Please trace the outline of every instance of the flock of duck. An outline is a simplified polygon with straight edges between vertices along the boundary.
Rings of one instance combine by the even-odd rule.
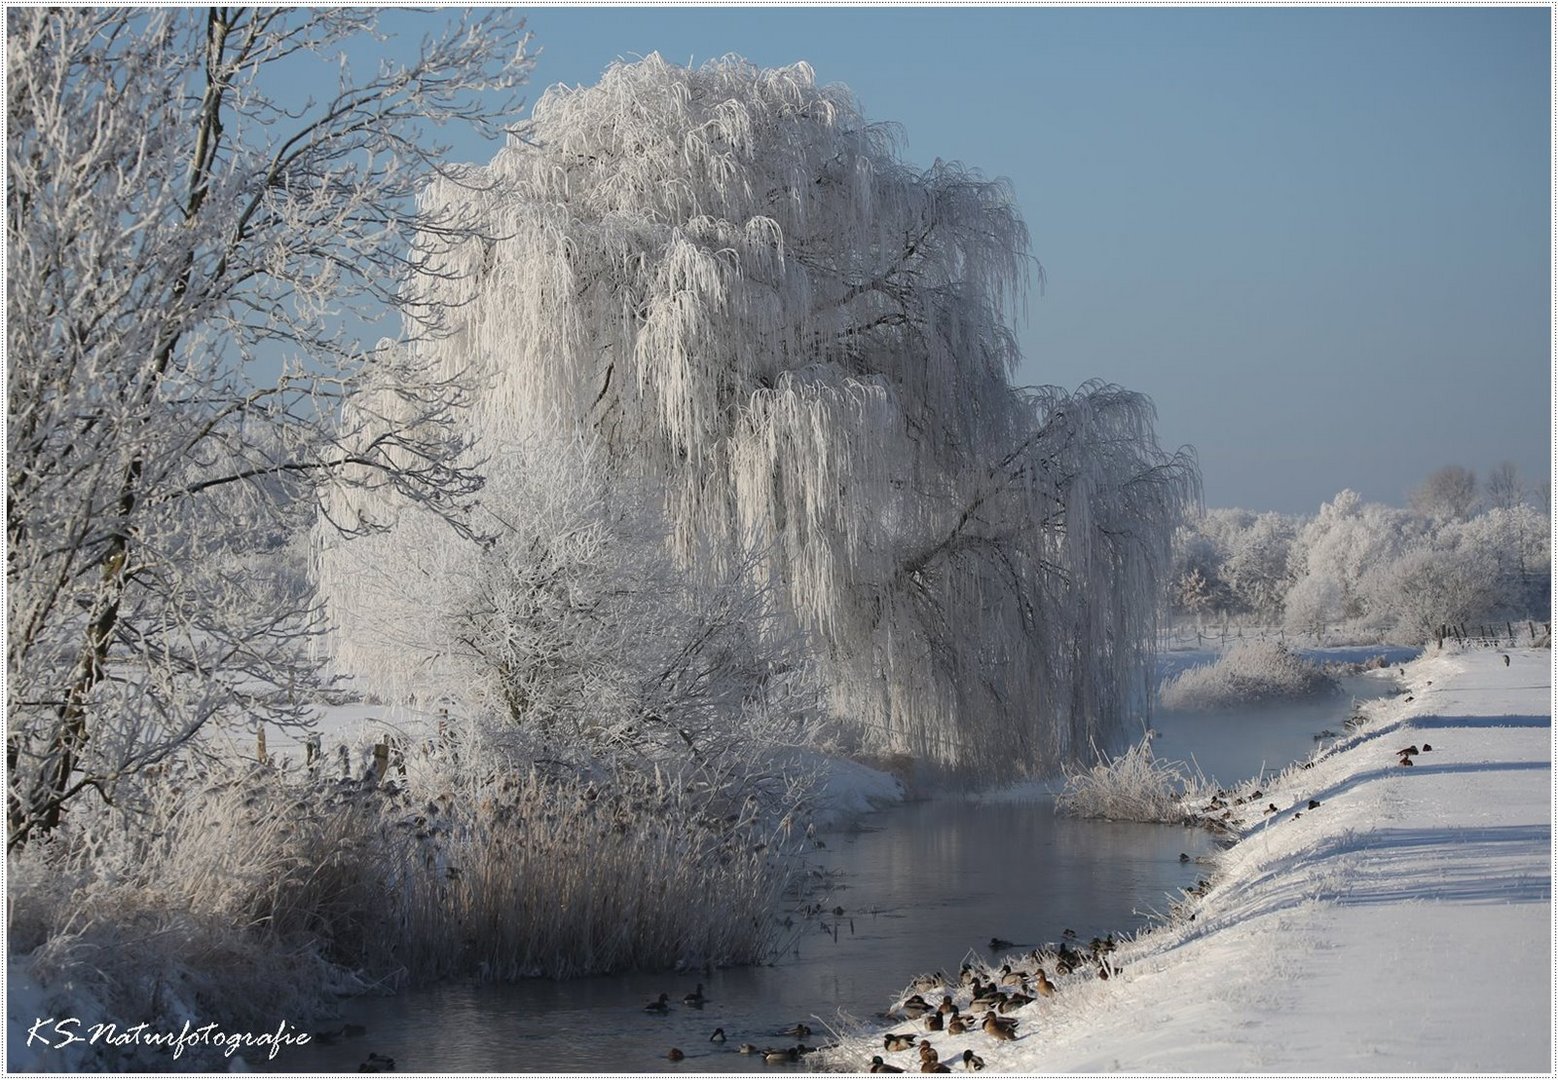
[[[1110,959],[1116,945],[1112,935],[1079,946],[1072,931],[1067,929],[1064,942],[1035,950],[1015,960],[995,968],[965,964],[954,981],[940,972],[915,978],[909,993],[884,1015],[896,1023],[884,1034],[882,1053],[874,1055],[865,1071],[873,1073],[903,1073],[915,1064],[922,1073],[948,1072],[957,1065],[970,1072],[985,1068],[985,1061],[970,1047],[959,1055],[944,1060],[926,1036],[934,1032],[952,1036],[981,1032],[998,1042],[1019,1040],[1019,1024],[1032,1021],[1015,1015],[1042,998],[1050,998],[1058,993],[1057,980],[1080,971],[1105,980],[1120,969]],[[837,1045],[809,1046],[805,1041],[813,1031],[803,1022],[776,1034],[799,1040],[793,1044],[760,1048],[752,1043],[741,1043],[737,1052],[760,1057],[768,1065],[794,1065],[808,1055]],[[664,1014],[671,1012],[670,994],[662,993],[643,1007],[647,1013]],[[702,984],[683,998],[683,1005],[701,1009],[706,1002]],[[685,1060],[686,1052],[674,1046],[664,1056],[673,1063]],[[708,1040],[716,1045],[728,1042],[723,1027],[715,1029]],[[991,952],[998,952],[1012,943],[991,939]],[[895,1065],[889,1055],[910,1055]]]
[[[753,1043],[741,1043],[737,1052],[746,1055],[760,1055],[764,1063],[776,1065],[798,1063],[803,1056],[816,1052],[819,1048],[800,1041],[793,1045],[760,1049]],[[671,1011],[670,995],[663,992],[643,1007],[645,1012],[664,1015]],[[701,982],[694,990],[683,997],[682,1005],[701,1009],[707,1002]],[[776,1034],[803,1040],[812,1034],[812,1029],[804,1023],[797,1024]],[[688,1055],[678,1047],[672,1047],[664,1056],[673,1063],[683,1061]],[[709,1042],[720,1045],[728,1041],[723,1027],[717,1027],[709,1037]]]
[[[972,1048],[945,1059],[926,1036],[935,1033],[956,1036],[979,1031],[998,1043],[1020,1039],[1019,1025],[1031,1023],[1031,1018],[1016,1016],[1042,998],[1052,998],[1058,993],[1057,980],[1079,971],[1107,980],[1120,969],[1111,960],[1116,944],[1112,935],[1079,947],[1072,931],[1066,930],[1063,943],[1036,949],[1015,961],[1028,969],[1016,968],[1010,960],[995,969],[964,964],[955,982],[938,973],[917,978],[910,988],[912,992],[889,1013],[900,1021],[883,1035],[883,1053],[873,1056],[867,1070],[872,1073],[902,1073],[916,1067],[921,1073],[944,1073],[959,1065],[969,1072],[984,1069],[985,1062]],[[1011,944],[992,938],[992,953]],[[896,1065],[888,1056],[896,1054],[912,1055]]]

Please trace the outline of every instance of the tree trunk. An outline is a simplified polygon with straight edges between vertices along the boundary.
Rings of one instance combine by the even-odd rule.
[[[88,704],[94,689],[104,676],[110,645],[118,627],[129,558],[133,514],[139,501],[139,486],[146,462],[139,454],[126,465],[115,510],[119,525],[110,537],[102,559],[102,579],[79,659],[57,714],[54,739],[34,784],[25,820],[14,824],[7,849],[22,844],[35,828],[46,833],[58,827],[81,753],[89,739]],[[221,113],[225,83],[224,61],[230,24],[226,9],[210,8],[207,25],[206,83],[190,169],[185,217],[192,220],[205,200],[222,130]],[[142,385],[142,413],[152,408],[155,392],[170,365],[182,333],[174,327],[156,351],[150,375]],[[187,295],[193,274],[196,253],[189,250],[170,291],[170,310],[176,313]]]

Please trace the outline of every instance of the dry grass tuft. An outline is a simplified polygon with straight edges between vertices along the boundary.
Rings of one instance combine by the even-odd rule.
[[[1198,777],[1191,777],[1179,763],[1161,761],[1152,754],[1149,737],[1145,737],[1118,757],[1097,763],[1086,769],[1066,769],[1066,785],[1056,800],[1057,811],[1073,817],[1123,821],[1178,823],[1186,819],[1186,802],[1201,797],[1207,785]]]

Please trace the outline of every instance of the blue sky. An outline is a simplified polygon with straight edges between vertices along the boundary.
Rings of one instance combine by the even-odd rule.
[[[956,160],[1011,179],[1048,279],[1020,330],[1026,358],[1020,381],[1074,386],[1095,376],[1144,392],[1157,402],[1161,440],[1198,448],[1208,504],[1310,513],[1342,487],[1394,504],[1432,469],[1454,462],[1480,471],[1512,459],[1529,485],[1549,481],[1551,437],[1551,150],[1549,16],[1547,9],[1056,9],[792,8],[535,8],[525,12],[541,54],[528,99],[553,82],[592,83],[613,59],[656,52],[683,64],[734,52],[767,66],[808,60],[822,81],[849,84],[869,117],[903,124],[911,161]],[[384,12],[384,27],[416,33],[430,16]],[[460,143],[467,157],[487,154],[479,144]]]

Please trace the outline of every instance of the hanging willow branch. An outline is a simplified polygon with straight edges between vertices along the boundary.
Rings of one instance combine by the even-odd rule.
[[[766,70],[731,57],[690,70],[655,57],[613,65],[595,87],[548,90],[524,132],[482,171],[479,189],[435,184],[424,205],[475,211],[497,243],[450,248],[432,289],[459,326],[449,338],[412,346],[431,371],[478,370],[485,388],[467,414],[479,448],[519,442],[557,422],[597,440],[609,474],[663,487],[670,548],[693,573],[721,573],[755,536],[788,610],[826,671],[833,711],[868,749],[903,750],[995,774],[1039,768],[1101,744],[1140,706],[1170,536],[1182,506],[1196,494],[1193,462],[1159,452],[1146,399],[1106,385],[1025,394],[1009,383],[1020,357],[1012,328],[1035,268],[1010,186],[951,163],[918,170],[898,158],[895,128],[866,121],[846,88],[817,86],[808,65]],[[345,624],[378,604],[348,547],[327,556],[327,582]],[[356,671],[387,673],[404,660],[370,634],[343,640],[342,660]],[[358,513],[386,516],[390,506],[357,502]]]

